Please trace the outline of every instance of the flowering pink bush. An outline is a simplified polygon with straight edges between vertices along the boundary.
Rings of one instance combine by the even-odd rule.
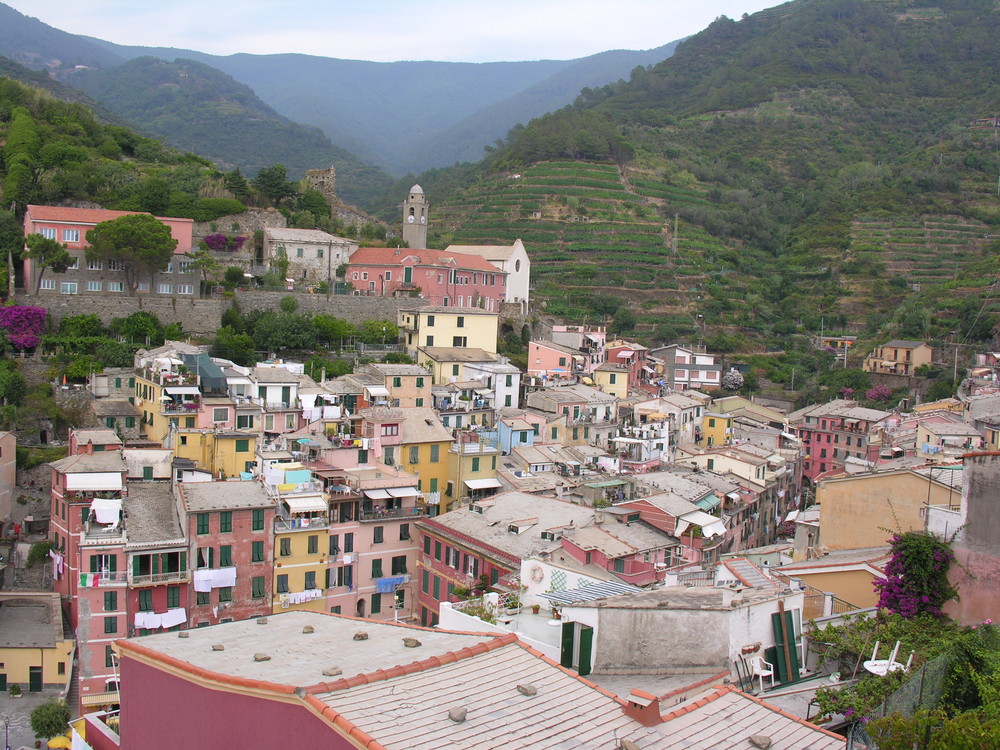
[[[46,319],[46,309],[38,307],[14,305],[10,306],[0,307],[0,327],[8,332],[10,342],[16,349],[31,349],[38,345],[40,338],[45,329]]]
[[[207,235],[204,239],[205,245],[210,249],[214,251],[224,251],[235,252],[240,250],[245,242],[246,238],[242,236],[235,236],[231,237],[221,233]]]
[[[886,568],[886,578],[874,581],[874,586],[879,595],[879,607],[897,613],[908,620],[922,613],[943,617],[942,608],[946,602],[956,597],[957,592],[948,579],[948,570],[954,558],[950,543],[926,532],[911,532],[894,535],[891,541],[892,556]]]
[[[865,395],[866,399],[870,401],[875,401],[884,402],[889,400],[892,395],[892,391],[888,386],[882,385],[877,385],[867,391]]]

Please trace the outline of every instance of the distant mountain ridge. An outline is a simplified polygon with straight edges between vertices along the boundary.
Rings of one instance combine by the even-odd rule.
[[[335,164],[348,197],[362,203],[392,181],[364,166],[359,159],[399,175],[481,158],[485,149],[514,127],[573,101],[584,87],[599,87],[629,76],[634,69],[655,64],[671,55],[677,42],[647,51],[610,51],[575,60],[481,63],[404,62],[380,63],[292,54],[215,56],[191,50],[127,46],[61,31],[0,3],[0,54],[32,69],[44,69],[64,83],[86,89],[110,108],[173,145],[252,172],[262,164],[282,162],[293,172]],[[223,143],[237,113],[194,123],[168,116],[169,98],[186,99],[178,92],[170,98],[161,85],[156,96],[143,96],[132,87],[144,83],[139,68],[150,74],[151,64],[127,65],[138,58],[158,58],[172,64],[179,59],[209,66],[231,77],[210,75],[204,68],[198,73],[202,118],[210,116],[208,85],[216,87],[215,100],[251,102],[235,83],[249,87],[261,102],[244,113],[256,122],[267,122],[269,127],[255,126],[253,155],[240,143]],[[289,155],[291,137],[307,142],[302,152],[334,152],[326,161],[305,163]],[[296,123],[321,129],[330,142],[328,146],[315,140],[316,134]]]
[[[505,136],[512,127],[572,102],[583,88],[604,85],[627,76],[636,67],[653,65],[671,56],[677,41],[648,51],[610,51],[574,60],[480,63],[407,62],[379,63],[291,54],[218,56],[169,48],[129,47],[91,39],[96,44],[126,59],[147,55],[166,59],[182,57],[213,66],[251,87],[264,102],[292,120],[319,127],[336,143],[396,174],[481,159],[484,147]]]

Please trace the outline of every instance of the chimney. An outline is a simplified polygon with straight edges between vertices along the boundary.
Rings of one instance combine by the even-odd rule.
[[[626,699],[624,711],[629,718],[647,727],[659,725],[662,721],[659,698],[638,688],[634,688]]]

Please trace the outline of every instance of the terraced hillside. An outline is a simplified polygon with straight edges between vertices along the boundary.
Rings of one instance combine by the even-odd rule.
[[[435,209],[435,223],[430,240],[434,245],[506,243],[521,237],[532,256],[536,292],[550,300],[572,302],[576,294],[595,295],[607,290],[640,306],[653,323],[673,314],[689,322],[694,320],[691,292],[704,280],[705,260],[725,248],[699,227],[680,223],[676,239],[674,220],[661,218],[672,215],[672,207],[707,202],[699,189],[674,187],[642,171],[621,172],[615,165],[564,161],[551,161],[533,165],[521,172],[483,181]]]

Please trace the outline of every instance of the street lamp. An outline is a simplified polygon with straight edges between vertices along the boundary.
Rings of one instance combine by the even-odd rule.
[[[4,725],[5,733],[5,750],[11,750],[9,740],[9,727],[11,719],[10,715],[4,714],[2,720]]]

